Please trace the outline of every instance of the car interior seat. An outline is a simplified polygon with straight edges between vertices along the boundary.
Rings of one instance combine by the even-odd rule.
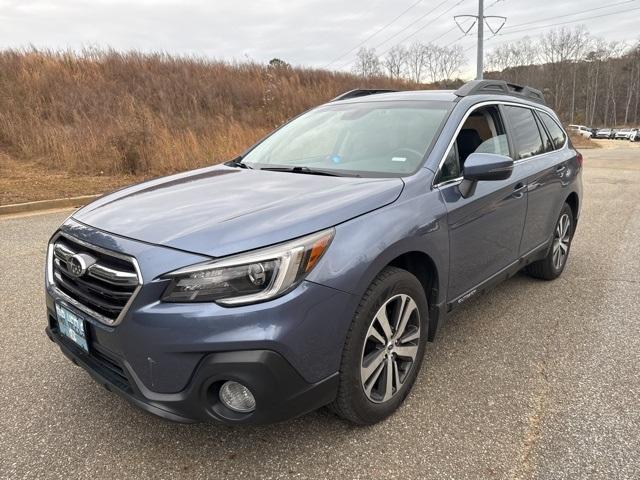
[[[471,153],[475,152],[482,143],[482,139],[476,129],[465,128],[460,131],[456,141],[458,149],[460,165],[463,166],[467,158]]]

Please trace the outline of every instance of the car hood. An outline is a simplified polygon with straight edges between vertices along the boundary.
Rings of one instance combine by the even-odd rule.
[[[75,220],[104,231],[138,240],[211,256],[218,257],[273,244],[330,227],[396,201],[405,183],[399,178],[370,178],[336,177],[216,166],[154,180],[128,187],[102,197],[73,214]]]

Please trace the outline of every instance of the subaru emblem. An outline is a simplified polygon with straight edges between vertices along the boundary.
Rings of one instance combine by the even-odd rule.
[[[68,259],[67,266],[67,270],[72,276],[77,278],[83,276],[89,268],[97,261],[89,255],[83,254],[75,254]]]

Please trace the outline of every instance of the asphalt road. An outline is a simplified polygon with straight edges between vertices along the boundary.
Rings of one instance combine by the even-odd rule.
[[[351,427],[323,410],[284,424],[255,428],[232,428],[214,424],[176,425],[142,412],[95,384],[86,373],[71,364],[44,335],[43,268],[46,240],[69,212],[0,220],[0,478],[376,478],[524,478],[559,479],[569,478],[640,479],[640,149],[622,144],[617,148],[585,151],[585,196],[582,216],[564,276],[553,282],[541,282],[519,275],[457,311],[429,347],[418,381],[403,409],[382,424],[365,428]]]

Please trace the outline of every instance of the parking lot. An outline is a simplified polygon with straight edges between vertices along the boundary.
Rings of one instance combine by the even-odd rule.
[[[425,362],[413,392],[398,413],[379,425],[364,428],[347,425],[324,410],[287,423],[266,427],[232,428],[215,424],[178,425],[146,414],[94,383],[84,371],[72,365],[44,335],[43,267],[47,239],[69,212],[0,219],[0,478],[404,478],[545,478],[640,478],[640,150],[639,145],[612,141],[604,148],[585,151],[585,195],[581,218],[564,275],[554,282],[543,282],[519,275],[456,311],[427,350]]]

